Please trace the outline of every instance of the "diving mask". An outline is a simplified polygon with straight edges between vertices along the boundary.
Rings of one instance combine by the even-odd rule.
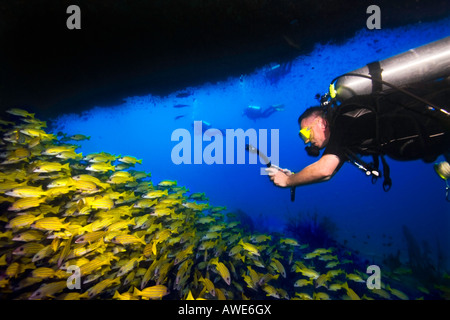
[[[305,127],[299,131],[299,135],[305,143],[306,145],[311,139],[312,133],[311,128],[312,127]]]
[[[306,144],[310,142],[313,137],[313,135],[312,128],[316,125],[319,120],[320,119],[316,119],[311,125],[302,129],[301,130],[300,128],[299,135],[305,143]]]

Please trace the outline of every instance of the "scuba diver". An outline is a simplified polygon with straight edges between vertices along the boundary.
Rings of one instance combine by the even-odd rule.
[[[197,135],[205,135],[209,137],[214,137],[216,133],[217,135],[217,131],[213,132],[207,130],[212,129],[214,129],[220,131],[220,132],[225,138],[226,134],[226,129],[214,128],[212,127],[211,123],[203,120],[196,122],[199,124],[195,125],[195,121],[192,125],[194,129],[194,134]]]
[[[421,159],[427,163],[435,161],[442,154],[446,160],[433,166],[439,176],[447,182],[446,197],[450,202],[448,180],[450,176],[450,99],[450,36],[441,40],[382,61],[375,62],[355,71],[336,78],[331,83],[329,93],[321,97],[321,105],[308,108],[298,119],[300,129],[299,134],[305,144],[310,144],[305,148],[309,155],[320,156],[320,149],[325,149],[320,159],[296,173],[273,167],[266,169],[272,182],[279,187],[293,187],[326,181],[332,178],[347,160],[369,175],[372,175],[373,182],[379,177],[384,176],[383,189],[388,192],[392,184],[389,174],[389,167],[384,156],[401,161],[405,161]],[[358,156],[372,156],[373,162],[368,164]],[[382,173],[378,168],[381,159]]]
[[[259,106],[249,106],[243,111],[242,115],[244,116],[244,115],[251,119],[255,120],[259,118],[266,118],[270,116],[277,111],[281,111],[284,110],[284,105],[280,104],[278,105],[272,105],[267,108],[264,110]]]

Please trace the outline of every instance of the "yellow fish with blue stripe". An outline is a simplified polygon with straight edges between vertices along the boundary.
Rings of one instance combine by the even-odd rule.
[[[81,146],[66,143],[71,139],[82,142],[86,137],[60,133],[54,135],[42,130],[47,124],[18,111],[20,123],[0,120],[1,141],[0,146],[0,203],[5,209],[0,218],[0,273],[5,275],[0,281],[2,296],[6,299],[120,299],[239,299],[289,299],[289,293],[295,292],[294,299],[359,299],[357,293],[351,288],[353,281],[364,282],[366,275],[356,268],[354,253],[341,248],[314,248],[307,251],[308,243],[300,244],[293,234],[264,233],[256,225],[254,231],[247,228],[239,213],[225,212],[227,207],[211,206],[206,193],[190,191],[173,180],[152,181],[150,173],[130,169],[142,160],[131,156],[118,156],[104,152],[86,154],[74,152]],[[363,299],[407,299],[407,294],[391,287],[389,274],[385,274],[383,282],[387,288],[364,292]],[[412,295],[427,298],[445,297],[448,293],[442,286],[435,286],[436,290],[411,289]],[[77,266],[81,276],[81,289],[74,292],[67,290],[66,283],[72,267]],[[402,288],[407,288],[411,272],[396,274],[403,279]],[[299,278],[289,280],[286,269],[290,265]],[[345,268],[334,269],[345,264]]]
[[[52,282],[47,284],[44,284],[32,294],[29,298],[29,300],[36,300],[45,299],[49,297],[54,297],[55,294],[60,292],[67,288],[67,281],[63,280],[65,281]]]
[[[128,234],[123,234],[115,236],[112,240],[112,242],[119,244],[125,245],[136,244],[142,244],[146,245],[147,244],[145,241],[145,235],[144,235],[141,237],[140,238],[134,235]]]
[[[33,172],[42,173],[57,172],[63,170],[70,171],[70,168],[69,163],[63,164],[56,162],[38,162],[34,167]]]
[[[99,162],[101,163],[94,163],[86,167],[85,170],[96,172],[102,172],[115,171],[115,166],[108,162],[102,163],[104,162]]]
[[[33,223],[31,227],[35,229],[47,231],[58,231],[62,229],[66,229],[70,224],[70,222],[66,223],[63,223],[65,219],[66,218],[60,219],[56,217],[47,217],[38,220]]]
[[[224,281],[229,285],[231,284],[231,280],[230,273],[228,269],[225,265],[224,263],[220,262],[217,260],[211,260],[211,262],[214,266],[215,264],[216,269]]]
[[[117,160],[124,163],[131,164],[135,164],[137,163],[142,164],[142,159],[137,159],[136,157],[128,156],[123,156],[117,159]]]
[[[16,228],[23,228],[31,226],[35,221],[44,218],[44,214],[37,216],[30,214],[25,214],[24,215],[20,215],[8,221],[10,222],[4,227],[13,229]]]
[[[27,111],[23,109],[17,108],[10,108],[5,111],[8,113],[17,116],[28,118],[34,118],[35,114],[36,113],[30,113]]]
[[[136,296],[141,297],[145,299],[149,299],[156,300],[156,299],[160,300],[169,293],[169,292],[168,288],[164,285],[156,285],[149,287],[145,288],[141,291],[136,288],[134,288],[133,295]]]
[[[44,198],[26,197],[28,198],[21,198],[10,205],[8,209],[10,211],[19,211],[28,209],[38,207],[47,200],[44,196]]]
[[[25,186],[23,187],[18,187],[4,193],[6,194],[6,195],[14,197],[26,198],[29,197],[40,197],[46,195],[46,191],[43,191],[42,186],[37,187],[29,186]]]
[[[252,255],[260,256],[260,254],[257,247],[250,243],[244,242],[243,241],[241,238],[240,241],[237,243],[243,247],[243,249],[250,253]]]

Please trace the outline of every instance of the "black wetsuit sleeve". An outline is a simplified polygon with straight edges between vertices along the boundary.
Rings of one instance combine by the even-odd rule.
[[[346,152],[351,151],[356,154],[364,154],[366,149],[371,144],[375,137],[376,133],[375,123],[376,123],[374,114],[370,109],[362,108],[358,105],[354,105],[348,104],[343,111],[342,109],[342,114],[337,116],[334,120],[330,130],[330,138],[323,154],[334,154],[343,162],[347,161],[348,159]]]
[[[349,140],[353,140],[353,137],[358,135],[359,128],[355,126],[354,119],[347,117],[342,116],[338,116],[334,119],[333,124],[330,128],[330,137],[326,147],[324,151],[323,155],[329,154],[333,154],[337,156],[342,163],[348,160],[345,151],[349,146]]]
[[[335,128],[331,134],[327,145],[322,155],[331,154],[335,155],[341,160],[339,161],[344,162],[348,159],[347,158],[344,151],[342,131],[338,130]]]

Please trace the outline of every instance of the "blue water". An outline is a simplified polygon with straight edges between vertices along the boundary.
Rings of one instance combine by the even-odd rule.
[[[407,226],[419,243],[427,240],[435,258],[438,244],[446,252],[450,252],[450,203],[445,201],[444,182],[435,174],[432,165],[418,161],[401,163],[388,158],[393,186],[387,194],[382,190],[381,181],[372,186],[369,178],[352,165],[346,164],[330,182],[298,188],[295,202],[291,202],[288,190],[275,187],[266,176],[260,175],[261,163],[251,165],[247,157],[245,164],[173,164],[171,157],[172,149],[179,143],[170,139],[175,129],[187,129],[194,140],[193,122],[203,120],[220,129],[256,129],[279,129],[279,165],[296,172],[316,160],[306,155],[303,142],[298,138],[297,118],[308,106],[318,104],[314,97],[318,93],[325,93],[331,80],[335,77],[368,64],[442,38],[450,34],[450,18],[438,22],[409,25],[401,28],[372,31],[362,30],[342,44],[317,44],[314,50],[293,60],[290,72],[276,79],[268,77],[271,69],[276,63],[260,67],[250,74],[243,74],[240,78],[232,77],[216,83],[207,82],[199,86],[186,88],[163,97],[152,95],[150,87],[148,96],[124,97],[124,103],[114,107],[95,106],[81,115],[68,114],[54,120],[56,131],[60,130],[68,134],[80,133],[91,136],[90,140],[80,142],[81,148],[76,151],[86,154],[103,151],[118,155],[130,155],[144,160],[136,169],[151,172],[153,183],[172,178],[192,192],[205,192],[211,205],[227,207],[230,211],[240,209],[249,215],[261,231],[283,231],[289,215],[317,213],[320,217],[327,216],[338,226],[337,241],[346,242],[348,246],[375,260],[380,259],[386,254],[400,252],[402,260],[407,260],[406,242],[402,230],[403,225]],[[241,115],[247,105],[266,107],[275,104],[284,104],[284,111],[274,113],[271,117],[254,121]],[[387,237],[391,238],[392,246],[383,246]],[[187,97],[176,97],[183,92],[193,93]],[[173,108],[179,104],[187,104],[185,108]],[[204,149],[211,142],[203,142]]]

